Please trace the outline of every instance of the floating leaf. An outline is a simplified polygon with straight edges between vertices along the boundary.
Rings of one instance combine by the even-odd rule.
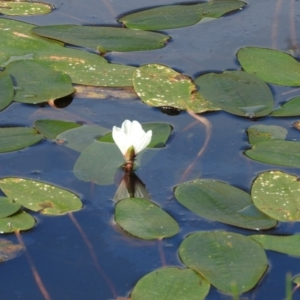
[[[168,106],[184,110],[191,110],[198,113],[211,110],[217,110],[219,109],[214,107],[211,103],[205,100],[201,95],[196,92],[196,88],[191,79],[190,78],[175,71],[165,66],[157,64],[149,64],[137,68],[133,78],[134,89],[142,100],[142,101],[151,106],[161,107]]]
[[[50,139],[55,139],[57,135],[65,131],[76,128],[81,126],[82,125],[74,122],[63,121],[59,120],[38,120],[34,122],[34,127],[47,138]]]
[[[241,71],[228,71],[221,74],[209,73],[198,77],[195,82],[200,89],[199,91],[204,98],[209,101],[215,106],[235,115],[250,117],[259,117],[267,115],[272,111],[274,103],[272,94],[266,83],[254,76]]]
[[[98,50],[103,53],[111,51],[117,51],[122,52],[135,51],[152,50],[162,48],[170,37],[160,33],[136,31],[123,28],[110,27],[90,26],[68,25],[51,25],[47,26],[38,26],[33,28],[31,32],[44,37],[61,41],[65,43]]]
[[[0,233],[11,233],[13,232],[22,230],[23,231],[28,230],[34,227],[35,223],[35,219],[30,215],[23,211],[21,212],[5,218],[1,218],[0,221]]]
[[[265,249],[283,253],[294,256],[300,256],[300,234],[294,234],[296,235],[288,236],[283,236],[261,235],[251,235],[250,237],[256,241]]]
[[[63,43],[58,42],[53,40],[45,39],[31,33],[31,29],[35,26],[22,22],[0,18],[0,38],[1,42],[0,55],[0,66],[5,67],[12,61],[26,59],[32,59],[42,61],[46,63],[54,69],[65,73],[69,75],[74,83],[97,86],[132,86],[132,77],[135,67],[113,64],[108,64],[104,58],[98,55],[87,52],[69,48],[63,47]]]
[[[140,279],[134,288],[131,295],[131,300],[154,300],[152,299],[161,300],[200,300],[205,298],[209,291],[210,286],[208,282],[202,278],[199,274],[190,269],[181,269],[173,267],[168,267],[166,268],[158,269],[146,275]]]
[[[65,146],[66,146],[76,151],[81,152],[88,146],[96,140],[94,139],[101,137],[106,134],[110,130],[103,127],[94,125],[82,125],[80,127],[68,130],[63,132],[57,136],[57,139],[63,141]]]
[[[146,147],[149,148],[160,148],[164,147],[171,133],[172,128],[171,125],[164,123],[149,123],[147,124],[142,124],[142,126],[143,130],[147,132],[147,131],[152,130],[152,138],[150,144]],[[99,139],[99,141],[104,142],[114,143],[114,141],[112,137],[112,133],[110,132]]]
[[[4,239],[0,239],[0,263],[14,258],[20,255],[25,251],[25,247],[19,244],[15,244],[8,240]]]
[[[115,220],[119,226],[120,226],[126,231],[133,235],[142,239],[159,239],[173,236],[178,233],[179,227],[176,221],[168,214],[158,206],[150,201],[142,198],[130,198],[119,201],[116,205],[115,210]]]
[[[290,221],[300,221],[300,183],[297,177],[280,171],[271,171],[269,172],[265,172],[259,175],[253,182],[251,193],[254,204],[263,212],[274,219],[285,222]]]
[[[3,14],[13,16],[17,16],[36,15],[47,14],[51,12],[53,8],[52,6],[46,3],[37,2],[15,1],[17,2],[11,1],[0,1],[0,14]]]
[[[261,246],[250,238],[235,233],[222,231],[211,231],[207,232],[203,231],[194,233],[188,236],[181,244],[179,250],[179,254],[181,259],[185,265],[195,270],[205,277],[209,282],[224,293],[233,294],[241,294],[249,290],[255,286],[266,270],[268,265],[267,258],[265,252]]]
[[[288,86],[300,86],[300,66],[297,60],[288,54],[277,50],[265,48],[249,47],[245,47],[240,49],[237,53],[237,57],[240,63],[245,71],[258,77],[267,82],[274,84]]]
[[[285,140],[285,139],[287,135],[287,130],[284,128],[279,126],[273,125],[269,125],[257,124],[259,125],[254,125],[248,128],[247,130],[249,142],[251,145],[256,144],[260,142],[272,140]]]
[[[0,97],[0,111],[7,107],[12,101],[14,96],[13,84],[10,76],[4,72],[0,72],[0,92],[1,90]]]
[[[175,197],[180,203],[195,213],[203,217],[228,224],[244,228],[253,229],[268,229],[276,226],[276,221],[271,219],[255,208],[249,194],[239,189],[219,181],[204,179],[200,179],[178,185],[175,190]]]
[[[251,159],[265,163],[290,167],[300,167],[300,142],[291,141],[269,140],[271,141],[261,142],[252,146],[252,149],[246,151],[245,155]]]
[[[84,149],[74,165],[74,175],[80,180],[87,182],[93,182],[99,185],[109,185],[114,183],[114,176],[117,171],[120,167],[125,162],[123,157],[119,149],[115,144],[105,143],[95,141]]]
[[[0,197],[0,218],[2,218],[7,217],[16,213],[21,207],[21,205],[16,203],[14,203],[9,199],[5,197]]]
[[[13,78],[16,85],[16,92],[14,98],[15,101],[34,104],[45,102],[66,96],[73,93],[74,91],[70,77],[62,72],[55,71],[46,64],[41,62],[30,60],[19,60],[21,61],[16,61],[8,65],[5,72],[10,74]]]
[[[42,140],[43,136],[40,134],[38,134],[36,130],[32,128],[20,127],[12,127],[10,128],[0,128],[0,153],[9,152],[19,150],[35,144]]]
[[[78,210],[82,208],[82,204],[78,196],[69,191],[44,182],[21,178],[11,177],[0,179],[0,187],[4,193],[16,203],[20,204],[30,210],[41,212],[42,214],[55,215],[65,214],[65,213]]]
[[[148,30],[160,30],[190,26],[195,24],[204,18],[218,18],[227,13],[242,8],[246,3],[239,1],[223,1],[211,1],[207,3],[203,3],[194,5],[175,5],[163,6],[154,8],[123,16],[118,21],[124,23],[126,27],[133,29]]]
[[[285,117],[300,116],[300,96],[298,96],[293,98],[287,102],[279,108],[275,110],[271,113],[271,116],[278,117]]]

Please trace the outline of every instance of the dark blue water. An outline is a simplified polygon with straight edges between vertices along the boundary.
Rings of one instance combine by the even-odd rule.
[[[82,197],[85,208],[71,216],[49,217],[36,214],[37,227],[21,235],[46,288],[52,299],[96,299],[105,300],[128,296],[137,281],[144,275],[162,266],[162,252],[168,265],[183,266],[178,258],[177,249],[186,235],[197,230],[223,229],[248,235],[256,232],[232,227],[200,218],[181,206],[173,197],[173,188],[180,182],[182,174],[195,159],[205,140],[205,127],[186,113],[175,116],[169,116],[145,105],[136,98],[124,100],[111,99],[103,100],[75,99],[72,104],[63,110],[56,110],[50,107],[37,107],[15,103],[1,113],[0,126],[14,125],[31,126],[37,119],[69,119],[98,124],[105,127],[119,126],[125,119],[136,119],[141,122],[165,122],[171,124],[174,129],[166,147],[160,150],[148,164],[138,169],[137,174],[145,184],[153,199],[181,224],[181,232],[175,237],[161,241],[144,241],[128,236],[119,230],[113,221],[114,204],[112,200],[118,186],[114,185],[103,187],[77,180],[72,171],[79,153],[48,140],[21,151],[0,155],[0,176],[22,176],[43,180],[72,190]],[[174,39],[162,50],[128,53],[110,53],[105,56],[109,61],[137,66],[146,63],[162,63],[193,77],[205,72],[239,69],[235,54],[238,49],[247,45],[270,47],[275,46],[282,51],[292,49],[297,56],[299,34],[292,31],[291,18],[299,23],[299,1],[286,1],[277,9],[280,1],[270,0],[250,1],[247,9],[215,21],[184,28],[164,31]],[[296,118],[279,119],[267,117],[255,121],[230,115],[224,112],[215,112],[202,115],[212,124],[212,132],[207,149],[184,180],[199,178],[214,178],[250,192],[252,180],[261,172],[276,169],[300,176],[300,170],[273,166],[252,161],[243,156],[243,151],[249,147],[245,130],[255,124],[280,125],[288,130],[288,139],[299,139],[299,132],[291,127]],[[52,1],[57,8],[52,14],[37,17],[15,18],[36,24],[56,24],[60,23],[116,25],[116,18],[123,13],[149,6],[149,1],[144,0],[76,1]],[[0,299],[43,299],[33,277],[26,256],[24,255],[0,265],[1,279]],[[295,275],[299,272],[298,259],[274,252],[267,252],[270,267],[258,285],[241,299],[285,299],[285,276],[289,272]],[[276,102],[276,106],[299,93],[296,89],[271,86]],[[292,234],[300,231],[299,223],[281,223],[269,234]],[[212,287],[207,299],[232,299]],[[170,4],[175,2],[153,0],[150,5]],[[14,235],[5,235],[11,241],[17,241]],[[297,290],[295,299],[300,296]],[[291,10],[293,3],[296,10]]]

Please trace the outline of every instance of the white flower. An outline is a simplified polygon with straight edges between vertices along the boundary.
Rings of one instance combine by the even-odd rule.
[[[136,155],[148,146],[151,140],[152,136],[152,130],[145,132],[141,125],[138,121],[133,121],[125,120],[122,124],[121,128],[114,126],[112,130],[112,136],[115,142],[119,148],[126,160],[133,160]]]

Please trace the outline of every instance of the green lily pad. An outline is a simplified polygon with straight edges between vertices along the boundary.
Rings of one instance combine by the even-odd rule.
[[[20,255],[25,251],[25,247],[20,244],[15,244],[8,240],[4,239],[0,239],[0,263],[14,258]]]
[[[294,256],[300,256],[300,234],[294,234],[296,235],[288,236],[283,236],[261,235],[251,235],[250,237],[256,241],[265,249],[283,253]]]
[[[48,139],[55,139],[57,135],[65,131],[76,128],[81,126],[83,125],[73,122],[57,120],[38,120],[34,122],[34,127],[42,134]]]
[[[190,269],[181,269],[173,267],[168,267],[166,268],[158,269],[146,275],[139,280],[133,290],[131,296],[131,300],[154,300],[152,299],[161,300],[200,300],[205,298],[209,291],[210,286],[208,282],[202,278],[199,274]]]
[[[130,198],[119,201],[116,205],[115,210],[115,220],[118,225],[123,229],[132,235],[146,240],[153,239],[159,239],[173,236],[178,233],[179,227],[178,223],[168,214],[158,206],[152,202],[142,198]]]
[[[295,167],[300,168],[300,142],[291,141],[271,140],[269,141],[261,142],[253,145],[252,149],[245,151],[245,155],[251,159],[265,163],[284,166],[291,167]]]
[[[285,117],[300,116],[300,96],[298,96],[293,98],[287,102],[279,108],[275,110],[271,113],[271,116],[278,117]]]
[[[300,183],[297,177],[280,171],[271,171],[269,172],[265,172],[261,174],[254,180],[251,191],[253,201],[257,208],[267,215],[276,220],[284,222],[293,221],[300,221]]]
[[[12,76],[16,85],[14,100],[19,102],[35,104],[49,101],[64,97],[73,93],[74,91],[70,77],[62,72],[55,71],[46,64],[38,61],[28,60],[21,60],[10,63],[6,68],[5,72]]]
[[[179,250],[179,254],[181,259],[186,266],[197,271],[213,285],[224,293],[233,294],[241,294],[249,290],[255,286],[265,272],[268,266],[268,262],[265,252],[261,246],[250,238],[244,236],[236,233],[221,231],[211,231],[207,232],[203,231],[194,233],[188,236],[181,244]]]
[[[218,18],[227,13],[241,8],[246,4],[241,1],[228,1],[222,0],[224,1],[209,1],[211,2],[192,5],[171,5],[158,7],[126,15],[119,19],[118,21],[124,23],[125,26],[132,29],[147,30],[160,30],[184,27],[193,25],[199,22],[204,18]]]
[[[14,95],[13,84],[10,75],[4,72],[0,72],[0,92],[1,90],[0,97],[0,111],[2,111],[4,109],[12,102]]]
[[[50,4],[38,2],[32,2],[20,1],[16,2],[12,1],[0,1],[0,14],[3,14],[13,16],[17,16],[36,15],[47,14],[51,12],[53,8]]]
[[[35,25],[17,21],[0,18],[0,38],[1,42],[0,55],[0,66],[5,67],[10,63],[16,60],[31,59],[42,61],[46,63],[55,70],[63,72],[67,74],[71,77],[73,83],[97,86],[132,86],[132,77],[135,67],[116,64],[110,64],[101,56],[87,52],[64,47],[64,44],[53,40],[45,39],[31,33],[31,30]]]
[[[82,126],[65,131],[58,135],[57,136],[56,138],[64,143],[64,145],[76,151],[81,152],[98,138],[104,136],[108,131],[109,133],[109,129],[100,126],[92,125],[82,125]]]
[[[269,83],[280,85],[289,86],[300,86],[300,67],[299,62],[287,53],[272,49],[265,48],[249,47],[245,47],[240,49],[237,53],[237,57],[242,67],[246,72],[254,75]]]
[[[199,87],[199,91],[204,98],[209,101],[215,106],[235,115],[250,117],[259,117],[267,115],[273,110],[274,102],[272,94],[266,83],[254,76],[241,71],[226,71],[221,74],[209,73],[201,76],[196,79],[195,83]]]
[[[93,182],[99,185],[109,185],[114,183],[114,176],[117,171],[124,163],[124,159],[119,149],[115,144],[105,143],[94,141],[88,146],[84,149],[74,165],[74,175],[80,180],[87,182]]]
[[[13,127],[9,128],[0,128],[0,153],[9,152],[19,150],[28,147],[37,143],[43,139],[43,137],[40,133],[39,135],[36,130],[32,128],[20,127]]]
[[[152,130],[152,138],[150,144],[146,147],[149,148],[160,148],[165,147],[165,145],[171,133],[172,128],[171,125],[164,123],[149,123],[147,124],[142,124],[142,128],[143,128],[145,132]],[[114,141],[112,137],[112,133],[110,132],[99,139],[99,141],[104,142],[114,143]]]
[[[0,220],[0,233],[11,233],[17,231],[23,231],[28,230],[34,227],[35,225],[35,219],[30,215],[23,211],[21,212],[8,217],[2,218]]]
[[[279,126],[258,124],[259,125],[254,125],[248,128],[247,131],[249,142],[249,143],[253,145],[258,143],[261,142],[272,140],[285,140],[286,137],[288,132],[285,128]]]
[[[10,177],[0,179],[0,187],[4,193],[16,203],[20,204],[30,210],[39,212],[43,214],[52,215],[60,215],[69,212],[79,210],[82,208],[82,203],[78,196],[69,191],[44,182],[21,178]]]
[[[19,209],[20,211],[21,206],[20,204],[14,203],[9,199],[5,197],[0,197],[0,218],[8,217],[9,216],[15,214]]]
[[[213,110],[218,110],[218,108],[214,107],[211,103],[205,100],[200,94],[196,92],[196,87],[190,78],[175,71],[165,66],[157,64],[149,64],[137,68],[133,78],[133,85],[136,92],[142,100],[142,101],[151,106],[160,107],[168,106],[184,110],[190,110],[197,113]]]
[[[61,41],[65,43],[98,50],[103,53],[114,51],[124,52],[135,51],[152,50],[161,48],[165,46],[165,43],[171,38],[163,34],[151,32],[145,32],[130,30],[123,28],[110,27],[90,26],[68,25],[50,25],[48,26],[38,26],[33,28],[32,32],[40,36]]]
[[[263,214],[253,206],[253,203],[249,194],[239,189],[219,181],[204,179],[200,179],[189,182],[183,183],[177,186],[175,190],[175,197],[180,203],[195,213],[205,218],[244,228],[253,229],[268,229],[276,226],[276,221]]]

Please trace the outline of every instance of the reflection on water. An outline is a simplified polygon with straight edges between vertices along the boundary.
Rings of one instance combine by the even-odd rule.
[[[204,126],[185,112],[175,116],[164,114],[158,109],[148,107],[136,98],[118,99],[112,97],[106,100],[76,99],[62,111],[48,106],[39,108],[15,103],[1,114],[0,126],[14,125],[31,126],[36,119],[65,119],[90,124],[94,123],[109,128],[128,119],[143,122],[164,122],[172,125],[174,129],[166,147],[160,150],[145,167],[140,167],[136,173],[146,184],[152,200],[171,214],[181,225],[182,231],[173,238],[163,240],[161,245],[156,241],[143,241],[124,234],[113,221],[114,199],[120,198],[120,189],[131,195],[142,190],[143,184],[139,182],[139,188],[132,189],[132,178],[125,177],[119,186],[112,185],[103,187],[78,181],[72,172],[79,153],[50,141],[46,141],[25,150],[0,155],[0,176],[23,176],[50,182],[72,190],[83,197],[84,209],[69,216],[51,217],[35,215],[38,222],[35,229],[22,234],[34,263],[52,299],[114,299],[118,296],[127,296],[134,285],[142,276],[164,264],[182,266],[177,254],[178,246],[187,234],[199,230],[223,229],[248,235],[254,232],[206,220],[195,215],[183,207],[174,199],[173,189],[205,143],[206,133]],[[154,51],[127,53],[110,53],[106,56],[110,61],[132,65],[148,63],[161,63],[192,76],[213,70],[220,71],[240,68],[235,58],[237,49],[248,45],[270,47],[276,41],[277,49],[286,50],[297,44],[290,30],[290,8],[288,4],[281,5],[279,13],[274,0],[250,1],[245,11],[214,21],[185,28],[164,31],[174,39],[166,48]],[[288,131],[288,139],[299,139],[299,132],[291,128],[297,118],[278,119],[267,117],[258,120],[236,117],[221,111],[202,115],[212,124],[211,136],[205,151],[185,180],[197,178],[214,178],[245,190],[250,191],[252,181],[260,172],[276,168],[300,176],[300,170],[273,166],[251,161],[242,154],[249,146],[245,130],[256,122],[260,124],[284,126]],[[148,0],[81,1],[52,1],[58,9],[44,17],[14,18],[38,24],[70,23],[83,24],[116,24],[116,19],[120,14],[150,6]],[[1,265],[2,280],[0,299],[43,299],[33,277],[27,258],[23,255]],[[287,272],[300,273],[295,259],[278,253],[267,252],[271,268],[256,288],[243,296],[247,299],[283,299],[285,294],[285,276]],[[296,95],[294,89],[271,86],[276,99],[276,105]],[[300,231],[299,223],[282,223],[268,234],[291,234]],[[212,288],[207,299],[232,299]],[[174,1],[152,0],[151,6],[174,3]],[[294,1],[294,12],[299,11],[300,2]],[[17,242],[16,237],[8,235],[8,239]]]

